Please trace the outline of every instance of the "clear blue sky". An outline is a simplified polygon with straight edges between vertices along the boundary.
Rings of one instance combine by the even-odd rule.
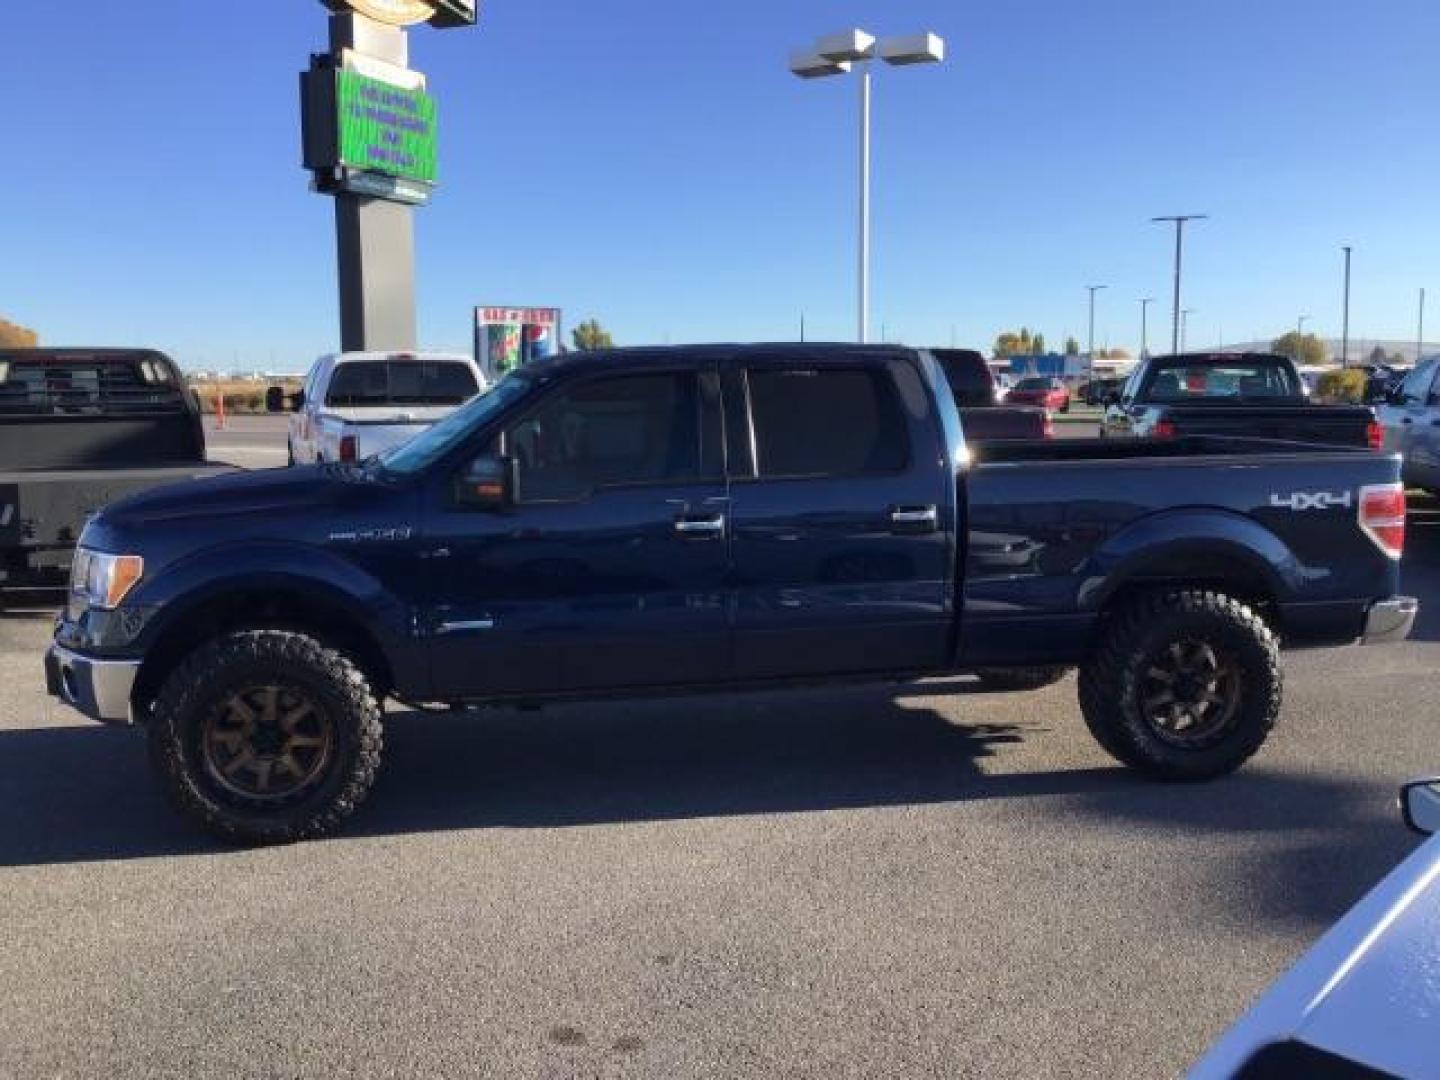
[[[1352,337],[1413,337],[1417,288],[1430,286],[1440,329],[1440,81],[1440,5],[1433,0],[1016,0],[1007,4],[929,0],[734,0],[724,3],[624,0],[486,0],[481,27],[466,31],[412,30],[411,53],[441,101],[441,192],[417,217],[423,343],[465,347],[474,303],[556,304],[574,321],[598,316],[622,342],[791,338],[804,311],[813,338],[853,333],[855,84],[847,79],[804,83],[786,73],[787,52],[824,32],[859,24],[885,35],[931,27],[948,37],[951,59],[942,69],[879,70],[876,89],[874,323],[896,341],[989,345],[997,331],[1027,323],[1058,344],[1068,332],[1085,339],[1085,284],[1104,283],[1096,342],[1135,347],[1141,295],[1159,296],[1151,327],[1162,337],[1169,322],[1170,237],[1150,215],[1201,210],[1214,217],[1194,230],[1186,272],[1193,345],[1274,335],[1309,313],[1311,330],[1339,335],[1341,243],[1356,246]],[[336,341],[333,233],[330,200],[310,193],[299,163],[296,76],[325,38],[325,14],[318,0],[7,3],[0,85],[5,200],[0,208],[0,314],[34,327],[51,343],[159,344],[187,365],[301,368]]]

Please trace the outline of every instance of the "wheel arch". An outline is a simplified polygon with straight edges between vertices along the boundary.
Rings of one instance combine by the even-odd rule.
[[[1253,606],[1273,625],[1279,620],[1279,606],[1294,595],[1300,583],[1301,568],[1298,559],[1276,535],[1245,516],[1222,510],[1183,510],[1150,516],[1115,535],[1095,557],[1100,573],[1082,585],[1081,607],[1105,615],[1132,601],[1137,595],[1167,588],[1218,591]]]
[[[225,634],[248,629],[273,629],[305,633],[349,656],[364,673],[381,701],[395,687],[395,672],[387,652],[371,626],[343,595],[315,583],[278,579],[214,586],[179,603],[160,626],[153,626],[131,699],[142,714],[176,666],[199,646]]]

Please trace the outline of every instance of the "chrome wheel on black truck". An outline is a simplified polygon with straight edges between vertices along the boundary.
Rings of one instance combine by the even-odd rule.
[[[169,797],[182,811],[210,831],[234,843],[263,844],[319,837],[336,830],[365,797],[374,779],[381,753],[381,709],[362,672],[344,655],[305,635],[276,630],[233,633],[202,646],[173,672],[162,687],[148,726],[152,761]]]
[[[1080,670],[1079,698],[1087,726],[1100,744],[1122,763],[1159,779],[1174,781],[1204,781],[1236,770],[1264,744],[1278,716],[1284,692],[1276,638],[1264,620],[1249,606],[1227,595],[1208,591],[1174,591],[1149,594],[1124,609],[1103,629],[1101,641]]]

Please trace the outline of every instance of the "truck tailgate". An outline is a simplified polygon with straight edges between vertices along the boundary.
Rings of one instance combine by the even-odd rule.
[[[27,470],[0,472],[0,548],[72,546],[87,518],[110,502],[136,491],[233,470],[228,466],[192,465],[174,467],[61,470]]]
[[[1273,407],[1246,405],[1240,406],[1165,407],[1164,414],[1173,422],[1178,433],[1184,435],[1229,435],[1341,446],[1368,447],[1369,429],[1375,418],[1372,410],[1363,407],[1312,405],[1280,406]]]

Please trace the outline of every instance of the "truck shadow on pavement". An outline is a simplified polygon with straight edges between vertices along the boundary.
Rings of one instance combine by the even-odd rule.
[[[1045,729],[1004,724],[960,724],[884,688],[560,707],[538,715],[500,711],[459,714],[397,713],[388,717],[385,767],[373,796],[346,830],[348,838],[491,828],[525,829],[1015,799],[1017,811],[1058,837],[1077,827],[1120,828],[1147,838],[1261,839],[1238,846],[1196,905],[1265,921],[1328,923],[1414,847],[1393,811],[1393,797],[1369,785],[1332,777],[1276,772],[1260,764],[1212,785],[1171,786],[1148,783],[1115,766],[1016,773],[981,763]],[[180,855],[226,856],[228,850],[189,827],[168,808],[149,775],[143,738],[135,732],[91,727],[63,727],[0,732],[0,867]]]

